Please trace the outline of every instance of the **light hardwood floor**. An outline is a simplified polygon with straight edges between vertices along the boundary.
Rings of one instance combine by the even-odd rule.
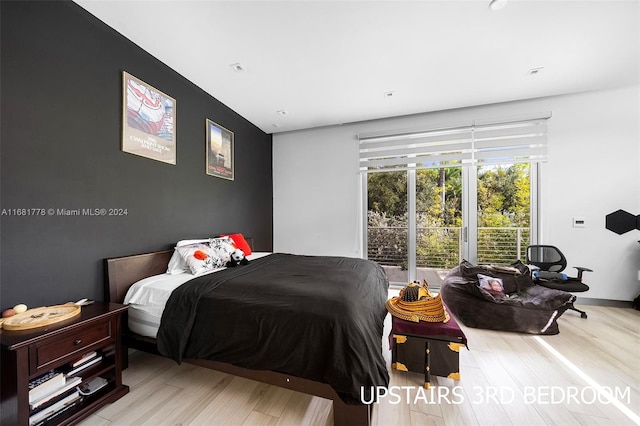
[[[640,312],[630,309],[595,306],[583,306],[590,316],[583,320],[576,312],[568,311],[559,319],[560,334],[553,336],[535,336],[462,327],[468,339],[468,348],[460,351],[461,381],[434,377],[430,390],[421,389],[423,375],[390,370],[391,385],[400,398],[387,396],[375,405],[372,424],[377,426],[408,425],[640,425]],[[140,352],[131,352],[129,368],[123,372],[123,382],[131,387],[130,393],[84,421],[85,425],[333,425],[331,401],[224,374],[187,364],[179,365],[172,361]],[[609,389],[624,401],[617,406],[597,391]],[[390,320],[387,316],[385,337],[390,329]]]

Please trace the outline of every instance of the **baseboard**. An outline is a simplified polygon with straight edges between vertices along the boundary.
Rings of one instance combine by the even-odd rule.
[[[575,305],[591,305],[611,307],[629,308],[633,308],[632,301],[624,301],[604,299],[590,298],[582,297],[578,296]]]

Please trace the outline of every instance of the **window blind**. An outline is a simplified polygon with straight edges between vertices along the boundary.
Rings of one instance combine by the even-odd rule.
[[[431,168],[438,168],[455,165],[459,166],[524,162],[540,162],[546,160],[547,146],[547,122],[550,112],[533,118],[496,122],[482,122],[476,121],[466,124],[442,128],[378,133],[358,134],[360,157],[360,170],[367,172]]]

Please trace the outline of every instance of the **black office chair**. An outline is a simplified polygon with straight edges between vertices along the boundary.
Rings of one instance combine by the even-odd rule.
[[[589,290],[589,286],[582,282],[582,275],[584,271],[593,272],[591,269],[580,267],[573,267],[578,270],[578,277],[569,277],[561,272],[567,267],[567,260],[561,251],[554,246],[546,245],[529,245],[526,250],[526,263],[534,266],[540,269],[532,271],[536,283],[543,286],[568,292],[583,292]],[[580,313],[582,318],[588,318],[586,313],[572,306],[570,309],[574,310]]]

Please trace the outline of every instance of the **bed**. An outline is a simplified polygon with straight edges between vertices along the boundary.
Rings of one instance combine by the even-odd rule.
[[[369,425],[372,406],[360,401],[371,401],[370,393],[380,386],[388,386],[388,375],[382,352],[382,334],[388,285],[384,272],[377,264],[362,259],[274,254],[253,256],[249,264],[199,276],[178,285],[170,291],[159,328],[152,325],[158,318],[157,312],[133,312],[132,328],[125,327],[123,342],[125,346],[170,357],[179,362],[186,362],[297,391],[333,400],[334,425]],[[164,251],[106,259],[108,297],[110,301],[123,303],[130,287],[140,281],[155,281],[153,277],[165,275],[175,250]],[[366,392],[360,398],[361,388]]]

